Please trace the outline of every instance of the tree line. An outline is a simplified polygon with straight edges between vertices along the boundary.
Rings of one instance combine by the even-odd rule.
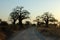
[[[29,11],[24,9],[25,8],[21,6],[19,7],[18,5],[17,7],[13,9],[13,10],[9,15],[9,22],[10,20],[12,24],[8,24],[6,21],[2,21],[2,19],[0,19],[0,32],[3,31],[1,32],[5,32],[3,33],[7,35],[7,39],[9,35],[10,37],[10,34],[15,33],[13,32],[19,29],[23,29],[24,27],[28,27],[26,28],[34,26],[41,27],[42,24],[42,28],[44,23],[44,27],[49,27],[49,23],[54,24],[59,21],[53,16],[54,15],[49,12],[45,12],[41,15],[36,16],[36,19],[33,20],[33,22],[37,22],[37,26],[36,24],[31,25],[33,26],[29,25],[32,24],[28,21],[26,21],[26,25],[23,25],[22,21],[25,19],[30,18],[30,16],[29,18],[30,12]],[[17,25],[16,22],[16,21],[18,21]]]
[[[29,17],[30,13],[30,12],[26,10],[23,9],[25,8],[21,6],[19,7],[18,5],[17,7],[13,9],[13,10],[9,15],[9,20],[11,21],[13,25],[15,25],[17,20],[18,20],[18,26],[19,24],[20,28],[23,28],[23,25],[22,20],[29,18],[31,17]],[[47,12],[46,12],[40,16],[38,16],[37,15],[36,20],[32,20],[38,23],[36,24],[39,25],[39,23],[45,23],[45,26],[48,27],[49,22],[53,23],[58,22],[58,20],[54,18],[54,17],[51,13]],[[0,19],[0,21],[1,21],[1,20]]]

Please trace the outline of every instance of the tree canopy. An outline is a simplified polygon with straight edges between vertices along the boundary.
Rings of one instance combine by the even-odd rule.
[[[59,21],[58,20],[54,18],[52,14],[48,12],[46,12],[40,16],[37,16],[36,18],[37,22],[40,21],[41,23],[41,21],[45,23],[46,25],[47,28],[49,23],[49,22],[53,22],[51,23],[55,22]]]
[[[17,19],[19,21],[19,25],[22,25],[22,20],[28,18],[29,18],[30,11],[29,13],[28,11],[23,9],[24,7],[21,6],[21,7],[18,6],[15,8],[14,9],[10,14],[10,18],[14,21],[13,22],[14,25]]]

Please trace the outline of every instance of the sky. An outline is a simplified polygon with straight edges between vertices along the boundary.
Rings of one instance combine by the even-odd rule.
[[[35,19],[36,16],[40,16],[41,15],[45,12],[49,12],[53,14],[55,18],[59,20],[60,22],[60,0],[0,0],[0,19],[5,20],[9,21],[7,20],[9,20],[9,15],[13,10],[16,6],[23,6],[24,8],[24,9],[28,10],[31,14],[30,15],[31,19]]]

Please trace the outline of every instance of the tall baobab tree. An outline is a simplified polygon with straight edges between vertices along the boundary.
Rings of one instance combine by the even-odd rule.
[[[21,7],[18,6],[15,8],[13,13],[11,13],[12,16],[11,17],[13,18],[13,20],[16,19],[15,21],[18,20],[19,22],[20,27],[23,27],[22,22],[23,19],[29,18],[29,14],[30,14],[30,12],[28,12],[28,11],[23,9],[24,7],[21,6]],[[14,14],[12,15],[12,14]],[[14,15],[14,17],[13,16]]]
[[[14,11],[10,13],[10,21],[12,21],[12,24],[16,24],[15,23],[18,17],[18,13],[15,11]]]

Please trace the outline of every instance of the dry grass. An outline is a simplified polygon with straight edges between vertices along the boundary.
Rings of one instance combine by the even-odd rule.
[[[60,28],[52,27],[48,28],[42,27],[38,27],[37,30],[41,33],[47,36],[52,36],[50,35],[55,36],[60,36]]]
[[[5,32],[0,32],[0,40],[5,40],[7,36],[3,33]]]

